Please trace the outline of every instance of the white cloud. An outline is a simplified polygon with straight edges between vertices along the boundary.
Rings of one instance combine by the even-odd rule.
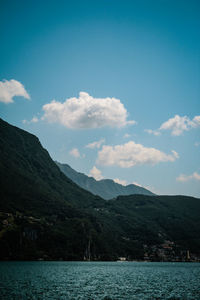
[[[99,180],[103,179],[103,177],[100,170],[98,169],[94,166],[90,171],[89,176],[91,176],[97,180]]]
[[[70,155],[76,158],[80,158],[80,154],[78,149],[77,148],[73,148],[69,153],[70,153]]]
[[[39,121],[38,117],[36,117],[34,116],[30,121],[27,120],[23,120],[22,123],[25,124],[37,123]]]
[[[188,131],[192,126],[191,120],[186,116],[180,117],[182,116],[176,115],[172,118],[171,118],[167,121],[162,124],[159,129],[162,130],[171,130],[171,134],[175,136],[177,136],[181,135],[184,131]]]
[[[158,190],[158,189],[153,186],[147,185],[143,186],[142,187],[150,191],[155,194],[160,195],[162,194],[162,192]]]
[[[14,102],[13,99],[13,97],[17,96],[21,96],[27,99],[30,99],[30,95],[27,92],[24,87],[19,81],[12,79],[10,81],[6,80],[2,81],[0,81],[0,102],[6,103],[6,104]]]
[[[140,144],[137,144],[133,141],[129,141],[128,143],[120,145],[110,146],[104,145],[102,149],[98,152],[98,156],[97,163],[101,165],[105,165],[109,166],[113,165],[122,167],[123,168],[128,168],[136,165],[145,164],[150,164],[154,165],[160,162],[175,161],[179,157],[178,153],[172,150],[172,154],[167,154],[161,151],[154,148],[147,148]]]
[[[142,185],[136,182],[131,183],[140,187],[142,187]]]
[[[156,136],[158,136],[162,134],[157,130],[145,129],[144,131],[150,134],[152,134]]]
[[[177,136],[181,135],[184,131],[188,131],[194,128],[200,127],[200,116],[196,116],[191,120],[189,117],[185,116],[182,117],[178,115],[176,115],[172,118],[171,118],[162,124],[158,130],[146,129],[145,131],[149,133],[149,134],[160,135],[162,130],[171,130],[171,135],[176,136]]]
[[[192,129],[192,128],[196,128],[200,126],[200,116],[195,116],[191,121],[189,117],[185,116],[182,117],[178,115],[175,115],[174,117],[165,122],[160,126],[159,130],[171,130],[171,134],[175,136],[177,136],[181,135],[184,131],[188,131]]]
[[[198,127],[200,127],[200,116],[195,116],[192,121],[192,125],[191,126],[195,128]]]
[[[124,186],[128,185],[127,184],[126,180],[121,180],[118,178],[112,179],[115,180],[113,181]]]
[[[105,139],[101,139],[101,140],[93,142],[94,143],[90,143],[84,147],[92,149],[96,148],[100,148],[101,146],[105,141]]]
[[[199,174],[196,172],[194,172],[194,173],[190,175],[186,175],[182,174],[178,177],[176,179],[177,181],[182,182],[186,182],[191,180],[195,180],[200,181],[200,174]]]
[[[37,117],[33,117],[30,122],[35,123],[37,123],[39,121]]]
[[[158,195],[161,194],[159,191],[152,186],[148,185],[142,185],[136,182],[134,182],[132,183],[138,186],[146,189],[152,192],[153,193]]]
[[[135,124],[135,121],[127,121],[128,113],[124,106],[119,99],[113,98],[94,98],[85,92],[79,92],[79,98],[72,98],[66,99],[66,101],[62,103],[54,100],[50,103],[43,105],[44,114],[43,119],[51,123],[59,123],[63,125],[68,128],[73,128],[77,129],[84,128],[99,128],[107,126],[114,127],[122,127],[128,124]]]

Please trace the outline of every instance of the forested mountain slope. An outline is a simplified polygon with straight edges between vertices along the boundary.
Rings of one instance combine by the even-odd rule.
[[[199,257],[200,241],[200,199],[183,196],[154,196],[140,195],[120,196],[115,199],[108,201],[96,196],[81,188],[63,174],[40,143],[37,137],[29,133],[0,120],[0,259],[49,259],[80,260],[86,259],[101,260],[115,260],[121,256],[131,259],[168,260],[185,260],[187,250],[193,253],[193,257]]]

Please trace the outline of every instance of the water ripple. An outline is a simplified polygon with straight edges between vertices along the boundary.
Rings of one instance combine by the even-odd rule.
[[[144,263],[130,262],[126,263],[108,262],[0,262],[0,299],[13,300],[28,300],[26,299],[44,300],[49,299],[68,300],[94,300],[98,299],[103,300],[133,299],[140,300],[200,300],[200,263]]]

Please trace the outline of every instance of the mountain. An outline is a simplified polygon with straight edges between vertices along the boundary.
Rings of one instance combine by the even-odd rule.
[[[82,173],[80,173],[71,168],[68,164],[62,164],[58,162],[56,162],[57,165],[64,174],[74,182],[81,187],[91,192],[92,194],[97,195],[107,200],[114,198],[115,198],[120,195],[142,194],[147,195],[154,195],[153,193],[146,189],[142,187],[132,184],[125,186],[122,185],[117,183],[110,179],[105,179],[97,181],[92,177],[89,177]]]
[[[200,260],[200,199],[183,196],[156,196],[140,195],[120,196],[115,199],[107,201],[81,188],[63,174],[40,143],[37,137],[27,132],[9,124],[0,119],[0,260],[36,260],[40,259],[49,260],[115,260],[119,257],[125,257],[131,260],[135,259],[157,261],[167,261]]]
[[[10,125],[2,120],[0,120],[0,154],[1,158],[0,165],[0,178],[3,183],[1,186],[1,193],[0,208],[15,209],[26,211],[30,211],[32,205],[31,200],[34,199],[34,212],[40,214],[50,210],[55,212],[57,204],[69,209],[73,206],[83,207],[91,204],[93,205],[97,202],[102,202],[103,200],[82,189],[65,176],[56,165],[47,152],[41,145],[37,137],[16,127]],[[45,202],[46,205],[41,205]]]
[[[131,232],[132,239],[142,243],[144,251],[150,254],[149,256],[153,255],[156,261],[160,256],[164,260],[174,255],[178,257],[180,255],[179,250],[183,253],[186,249],[197,254],[199,261],[200,259],[200,217],[200,199],[186,196],[156,196],[134,195],[128,196],[120,196],[115,200],[108,201],[113,213],[117,215],[117,218],[123,228],[125,228],[126,232]],[[144,247],[146,243],[149,247]],[[130,238],[131,241],[130,235],[125,237]]]
[[[37,137],[25,131],[11,125],[0,119],[0,258],[19,259],[34,258],[46,255],[52,258],[57,257],[61,257],[77,259],[84,256],[82,252],[86,248],[91,230],[99,226],[89,211],[93,207],[104,205],[104,200],[82,189],[65,176],[56,165],[47,152],[41,145]]]

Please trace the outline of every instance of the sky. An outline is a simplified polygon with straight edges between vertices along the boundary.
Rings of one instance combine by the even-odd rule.
[[[179,194],[200,197],[200,1],[188,0],[131,0],[37,1],[0,1],[0,117],[9,123],[36,135],[54,160],[68,164],[76,170],[99,179],[108,178],[125,185],[133,183],[143,186],[158,194]]]

